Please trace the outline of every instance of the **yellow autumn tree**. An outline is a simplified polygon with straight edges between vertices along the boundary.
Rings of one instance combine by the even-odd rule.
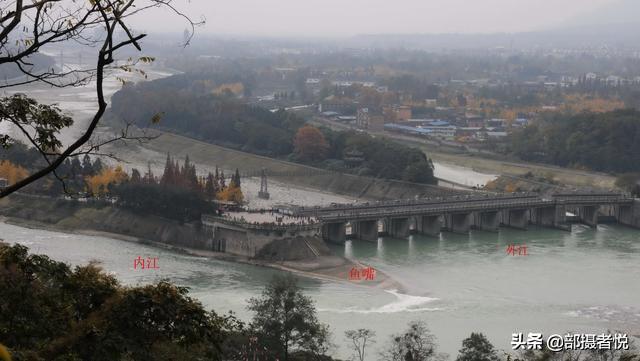
[[[20,166],[16,165],[9,161],[4,160],[0,162],[0,178],[6,179],[8,184],[13,184],[22,179],[28,176],[27,170]]]
[[[517,114],[515,110],[511,109],[503,109],[501,113],[501,118],[505,119],[508,125],[511,126],[512,126],[514,122],[517,117]]]
[[[592,112],[599,113],[608,112],[624,108],[625,106],[624,102],[619,99],[605,99],[605,98],[589,96],[581,94],[569,94],[564,96],[564,100],[563,109],[571,113]]]
[[[217,195],[217,199],[225,201],[234,202],[240,205],[244,200],[244,196],[241,189],[238,187],[231,186],[227,186],[221,191]]]
[[[112,167],[104,167],[100,173],[86,178],[87,190],[91,194],[99,196],[105,196],[108,192],[109,185],[116,184],[120,184],[128,179],[127,173],[123,170],[122,166],[119,165],[114,168]]]
[[[510,183],[509,183],[505,186],[504,191],[507,193],[511,193],[515,192],[519,190],[516,184]]]
[[[221,85],[215,89],[213,91],[214,94],[218,95],[223,94],[228,91],[229,92],[233,93],[235,95],[239,95],[243,94],[244,90],[244,86],[242,83],[238,82],[236,83],[226,83]]]

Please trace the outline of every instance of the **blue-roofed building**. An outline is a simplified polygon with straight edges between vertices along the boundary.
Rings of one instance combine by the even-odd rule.
[[[410,126],[403,125],[392,123],[388,123],[383,126],[386,131],[393,131],[398,132],[415,135],[429,135],[433,132],[428,129]]]
[[[434,120],[429,123],[430,126],[437,127],[442,127],[449,126],[450,124],[449,122],[442,120]]]

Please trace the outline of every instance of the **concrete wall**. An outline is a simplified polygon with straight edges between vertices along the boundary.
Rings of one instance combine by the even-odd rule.
[[[322,239],[328,242],[337,243],[344,243],[346,239],[346,223],[326,223],[328,224],[323,224],[322,229]]]
[[[352,236],[360,240],[373,241],[377,241],[379,233],[378,220],[365,220],[361,221],[352,222]]]
[[[320,225],[315,226],[283,228],[277,227],[272,229],[248,226],[224,220],[212,220],[204,219],[203,221],[205,232],[211,239],[212,250],[253,258],[265,253],[264,250],[275,242],[280,242],[280,244],[290,244],[292,239],[295,240],[295,247],[306,248],[311,248],[306,242],[312,239],[320,238]],[[270,257],[277,258],[277,247],[272,247],[268,253]]]
[[[78,202],[15,194],[0,200],[0,214],[10,217],[49,224],[54,227],[63,230],[94,230],[119,234],[181,247],[200,249],[211,249],[211,240],[204,231],[199,222],[187,223],[180,223],[176,221],[152,215],[142,215],[112,206],[101,206]]]
[[[474,212],[473,217],[473,222],[472,227],[479,230],[488,231],[493,232],[498,231],[500,224],[500,211],[488,211],[486,212]]]
[[[635,200],[632,205],[624,206],[616,206],[615,213],[619,223],[625,225],[636,228],[640,228],[640,200]]]

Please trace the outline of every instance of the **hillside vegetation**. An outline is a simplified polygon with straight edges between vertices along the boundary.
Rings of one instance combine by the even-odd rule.
[[[242,77],[230,78],[229,76],[183,74],[150,82],[126,86],[112,97],[112,111],[117,118],[144,127],[155,127],[212,143],[261,155],[283,159],[333,170],[361,175],[431,184],[435,183],[431,161],[420,151],[386,139],[376,138],[358,132],[336,132],[326,128],[319,129],[306,125],[304,121],[293,114],[283,111],[272,112],[266,109],[243,102],[235,92],[223,84],[242,82]]]
[[[620,110],[601,114],[591,113],[586,113],[574,116],[554,115],[514,133],[510,140],[510,151],[522,159],[530,161],[549,163],[561,166],[615,173],[640,171],[640,112],[633,110]]]

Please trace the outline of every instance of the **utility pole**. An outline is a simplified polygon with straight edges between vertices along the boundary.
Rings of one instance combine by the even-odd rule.
[[[269,199],[270,197],[268,190],[266,172],[264,168],[263,167],[261,174],[261,185],[258,197],[262,199]]]

